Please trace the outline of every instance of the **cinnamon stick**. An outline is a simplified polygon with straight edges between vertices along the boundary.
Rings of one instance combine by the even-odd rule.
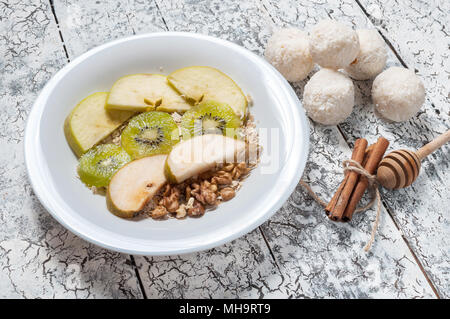
[[[343,215],[349,199],[356,184],[358,179],[358,173],[350,171],[352,172],[346,172],[344,180],[340,185],[338,189],[333,197],[330,202],[325,209],[329,218],[335,221],[341,220]],[[366,153],[367,139],[361,138],[356,140],[354,148],[351,159],[361,164],[364,158],[364,154]]]
[[[380,162],[383,157],[385,152],[389,145],[389,141],[381,136],[374,145],[370,152],[368,152],[368,156],[364,168],[369,174],[374,174]],[[358,204],[365,192],[368,186],[368,179],[364,176],[360,176],[346,207],[341,221],[350,221],[356,208]]]
[[[348,173],[346,172],[344,176],[344,179],[339,186],[334,195],[328,204],[325,209],[326,215],[331,218],[330,214],[334,209],[338,200],[341,195],[342,191],[346,184],[348,180]]]

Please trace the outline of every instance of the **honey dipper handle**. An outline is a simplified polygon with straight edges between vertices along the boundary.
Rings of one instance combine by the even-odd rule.
[[[450,130],[449,130],[439,136],[429,143],[425,145],[416,152],[416,154],[419,158],[421,160],[442,146],[446,143],[450,141]]]

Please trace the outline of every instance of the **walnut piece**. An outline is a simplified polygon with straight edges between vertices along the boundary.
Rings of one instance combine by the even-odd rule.
[[[168,211],[169,212],[174,213],[179,208],[179,204],[177,200],[171,200],[171,198],[169,197],[165,197],[163,201],[164,201],[163,204]]]
[[[157,205],[153,211],[152,210],[151,216],[152,218],[157,219],[162,218],[168,214],[168,212],[164,206],[158,205],[158,207]]]
[[[232,172],[232,178],[235,179],[239,179],[241,175],[241,172],[237,169],[239,168],[235,167]]]
[[[186,205],[186,209],[189,209],[193,207],[194,202],[194,198],[191,197],[188,201]]]
[[[191,197],[191,187],[189,186],[187,186],[185,190],[185,194],[186,200],[190,201],[189,200]]]
[[[202,197],[203,197],[205,202],[210,205],[215,205],[216,203],[217,195],[212,191],[208,189],[204,189],[206,190],[202,191]]]
[[[169,185],[167,185],[165,190],[163,194],[162,205],[166,208],[168,212],[173,213],[179,208],[179,202],[180,190],[176,187],[172,187]]]
[[[235,166],[235,164],[228,164],[224,166],[223,169],[223,170],[227,172],[231,172]]]
[[[167,184],[165,189],[163,193],[163,196],[168,196],[170,194],[171,186],[170,184]]]
[[[244,162],[239,163],[236,167],[237,171],[239,171],[241,177],[242,176],[248,174],[248,172],[251,170],[246,166],[248,165]]]
[[[216,177],[215,175],[212,179],[212,183],[222,185],[230,185],[232,182],[232,176],[230,173],[223,171],[218,171]]]
[[[200,191],[200,185],[197,183],[192,183],[191,186],[191,195],[194,195],[199,193]]]
[[[209,187],[209,189],[213,192],[217,192],[218,188],[216,184],[211,184]]]
[[[187,215],[186,206],[187,205],[182,204],[176,211],[176,217],[177,219],[181,219],[185,217]]]
[[[223,201],[227,201],[235,197],[235,191],[234,189],[230,187],[227,187],[220,190],[220,194],[222,198]]]
[[[188,211],[188,215],[192,217],[199,217],[204,215],[205,211],[205,209],[201,203],[197,201],[194,201],[193,205]]]
[[[211,205],[215,205],[216,203],[217,196],[215,192],[211,189],[213,184],[210,183],[206,180],[202,182],[200,189],[200,194],[203,200],[203,204],[207,203],[207,204]],[[215,185],[215,189],[217,189],[217,185]]]

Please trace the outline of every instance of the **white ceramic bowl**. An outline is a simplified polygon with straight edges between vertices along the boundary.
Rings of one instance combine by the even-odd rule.
[[[149,255],[169,255],[198,251],[221,245],[249,232],[271,217],[282,205],[294,189],[302,174],[308,154],[309,128],[301,103],[287,81],[270,65],[258,56],[235,44],[211,37],[196,34],[167,32],[140,35],[114,41],[93,49],[77,58],[57,73],[44,88],[33,106],[27,124],[25,138],[25,158],[30,181],[37,196],[48,211],[65,227],[86,240],[111,250],[132,254]],[[235,198],[200,218],[174,219],[159,221],[148,219],[132,221],[119,218],[108,212],[104,196],[95,195],[81,183],[76,174],[77,160],[66,142],[63,132],[64,119],[78,102],[86,96],[97,91],[108,91],[116,79],[126,74],[141,73],[169,73],[173,70],[192,65],[205,65],[215,67],[229,75],[255,101],[251,111],[257,121],[258,128],[268,128],[267,138],[262,136],[261,143],[263,147],[262,163],[245,182]],[[269,162],[275,167],[270,170]]]

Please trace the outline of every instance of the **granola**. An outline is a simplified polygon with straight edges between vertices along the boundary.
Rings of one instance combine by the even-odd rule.
[[[158,205],[153,202],[144,211],[153,218],[158,219],[166,216],[181,219],[185,218],[186,216],[197,217],[204,215],[206,211],[214,208],[222,202],[230,200],[235,197],[236,193],[242,185],[242,180],[246,178],[252,168],[242,162],[237,164],[227,164],[221,167],[219,165],[214,171],[210,171],[190,179],[180,184],[173,185],[169,184],[161,191],[156,200]]]
[[[204,215],[207,211],[216,207],[222,202],[231,200],[242,186],[242,182],[257,164],[250,161],[250,163],[243,162],[236,164],[231,163],[222,165],[217,165],[215,169],[193,177],[187,181],[176,185],[167,184],[155,197],[150,200],[144,208],[141,213],[145,214],[154,219],[163,219],[171,217],[179,219],[183,219],[187,217],[199,217]],[[251,145],[259,147],[259,138],[253,116],[249,115],[244,126],[241,129],[241,135],[244,140]],[[100,143],[112,143],[120,146],[120,139],[121,133],[128,123],[126,122]],[[105,194],[106,188],[91,187],[93,194]],[[178,125],[181,121],[181,114],[174,112],[170,114]]]

